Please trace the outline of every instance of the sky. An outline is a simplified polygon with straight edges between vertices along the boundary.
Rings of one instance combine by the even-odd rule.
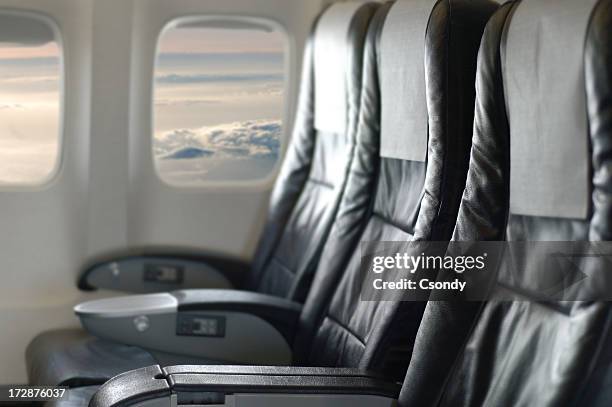
[[[60,81],[58,51],[57,43],[37,47],[30,47],[21,52],[14,48],[4,48],[0,43],[0,183],[30,184],[44,181],[55,168],[58,146],[59,124],[59,99]]]
[[[211,180],[247,180],[263,177],[272,169],[278,157],[282,129],[284,65],[284,35],[274,31],[208,28],[172,28],[163,34],[158,45],[154,91],[154,151],[158,172],[167,182],[194,185]],[[54,169],[58,152],[60,95],[59,50],[51,32],[37,23],[29,27],[22,21],[13,25],[5,23],[0,30],[0,183],[36,183],[44,180]]]
[[[238,180],[250,180],[264,177],[274,166],[279,157],[284,79],[284,49],[283,36],[278,32],[210,28],[202,29],[178,29],[166,31],[160,40],[156,71],[154,120],[155,134],[154,151],[159,173],[166,181],[176,184],[196,184],[207,181]]]

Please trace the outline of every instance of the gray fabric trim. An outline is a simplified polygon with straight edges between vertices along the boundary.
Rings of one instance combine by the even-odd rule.
[[[504,81],[511,134],[511,156],[510,207],[511,213],[523,215],[583,219],[588,216],[590,197],[588,130],[585,94],[584,63],[584,42],[591,11],[598,0],[522,0],[510,21],[505,40],[505,57],[503,61]]]
[[[317,130],[322,131],[342,134],[346,132],[348,116],[347,85],[347,73],[349,52],[348,35],[352,19],[359,8],[363,6],[363,2],[347,2],[335,4],[328,8],[321,17],[316,27],[314,39],[314,65],[315,87],[314,125]]]
[[[425,55],[425,38],[428,20],[436,0],[399,0],[391,8],[385,22],[381,38],[380,53],[381,107],[381,156],[391,158],[423,162],[426,160],[428,140],[428,116],[426,94],[424,59]]]

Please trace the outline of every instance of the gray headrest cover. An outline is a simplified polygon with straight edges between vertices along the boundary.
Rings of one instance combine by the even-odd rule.
[[[319,20],[315,31],[314,48],[315,105],[314,107],[315,121],[314,125],[317,130],[334,133],[345,133],[348,119],[347,72],[349,61],[349,53],[350,49],[348,36],[352,20],[356,12],[363,4],[356,2],[337,3],[328,8]]]
[[[510,209],[512,213],[521,215],[583,219],[588,216],[590,197],[589,170],[590,166],[584,71],[584,43],[591,11],[598,0],[522,0],[511,19],[506,35],[505,58],[503,62],[504,82],[511,135],[511,154]]]
[[[435,4],[435,0],[399,0],[391,8],[384,24],[380,42],[380,80],[381,102],[381,156],[413,161],[426,161],[428,138],[428,118],[425,77],[425,37],[430,14]]]

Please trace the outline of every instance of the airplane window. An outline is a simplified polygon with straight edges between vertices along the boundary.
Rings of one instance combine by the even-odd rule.
[[[54,175],[59,160],[61,92],[62,81],[61,48],[56,30],[50,23],[39,17],[25,14],[1,13],[0,18],[0,185],[28,185],[44,183]]]
[[[196,186],[212,182],[251,181],[264,178],[274,169],[279,157],[282,129],[284,78],[285,34],[279,30],[249,22],[205,20],[173,25],[164,31],[159,39],[155,76],[153,152],[158,173],[165,182],[181,186]]]

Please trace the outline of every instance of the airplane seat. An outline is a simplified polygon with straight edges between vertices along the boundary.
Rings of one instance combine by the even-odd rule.
[[[372,297],[362,298],[361,242],[389,241],[412,242],[447,242],[451,237],[467,172],[472,130],[476,57],[484,25],[498,4],[488,1],[411,1],[399,0],[392,6],[376,39],[370,42],[377,45],[366,50],[360,138],[371,137],[372,130],[377,130],[378,157],[377,176],[369,187],[371,198],[368,211],[363,213],[360,228],[356,228],[359,205],[366,206],[362,198],[351,199],[352,185],[348,187],[339,214],[321,259],[323,265],[344,260],[348,266],[343,274],[318,273],[307,301],[303,313],[303,321],[310,315],[321,315],[322,299],[329,295],[324,287],[333,287],[335,291],[321,317],[309,319],[319,324],[313,330],[310,322],[304,322],[296,338],[299,362],[313,366],[346,366],[383,371],[390,377],[403,378],[410,356],[413,338],[421,319],[424,301],[384,301],[391,298],[388,292],[379,291]],[[352,173],[365,173],[370,164],[357,153]],[[341,278],[331,284],[322,282],[331,277]],[[379,128],[375,128],[364,123],[379,123]]]
[[[247,277],[244,289],[278,296],[301,302],[305,301],[323,247],[329,235],[346,183],[354,152],[361,97],[363,46],[369,23],[377,7],[377,3],[350,1],[331,6],[320,17],[305,51],[305,60],[299,105],[296,114],[296,122],[284,163],[271,196],[268,218],[256,252],[252,271]]]
[[[286,156],[271,197],[268,218],[253,263],[252,271],[242,289],[284,298],[289,301],[304,302],[321,250],[326,240],[345,186],[354,151],[361,92],[363,46],[369,22],[378,6],[371,2],[349,1],[330,6],[321,14],[305,47],[299,99],[293,132]],[[86,368],[100,367],[104,377],[156,362],[149,353],[136,347],[102,342],[78,329],[62,329],[41,333],[29,345],[26,352],[29,381],[33,383],[66,383],[81,377],[98,377]]]
[[[603,256],[590,257],[592,250],[606,255],[612,235],[612,18],[612,0],[516,0],[505,3],[491,19],[485,31],[479,56],[473,145],[468,179],[452,241],[508,241],[507,245],[563,245],[565,241],[586,249],[578,260],[584,279],[573,280],[559,293],[550,290],[551,286],[542,285],[546,264],[524,262],[514,269],[513,276],[501,272],[487,301],[429,301],[399,401],[400,406],[513,406],[602,406],[612,404],[611,306],[604,294],[612,287],[608,267],[592,262]]]
[[[301,312],[293,346],[293,366],[357,368],[361,371],[371,370],[401,380],[410,357],[413,338],[419,325],[424,304],[420,302],[360,301],[360,242],[369,240],[432,241],[448,241],[451,236],[465,181],[471,143],[473,117],[475,62],[481,35],[487,20],[497,7],[497,3],[486,0],[454,0],[433,2],[429,0],[401,0],[382,5],[370,24],[364,54],[362,102],[355,155],[344,194],[309,295]],[[94,386],[73,389],[83,396],[95,391]],[[219,368],[240,372],[241,366]],[[90,378],[94,378],[95,366],[89,366]],[[282,375],[290,368],[278,368]]]

